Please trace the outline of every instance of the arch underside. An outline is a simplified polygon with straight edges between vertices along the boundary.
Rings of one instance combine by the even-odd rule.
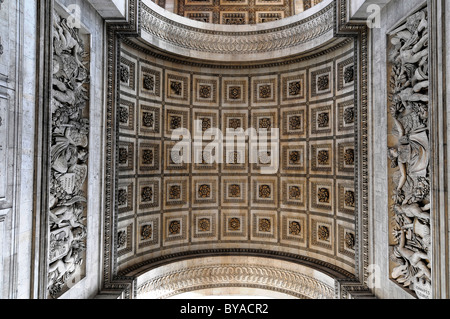
[[[235,46],[223,47],[229,51],[218,58],[213,51],[203,50],[191,47],[184,31],[176,36],[170,32],[160,39],[156,33],[149,37],[143,22],[141,36],[121,39],[116,75],[119,88],[116,105],[118,126],[116,152],[116,210],[115,215],[116,241],[122,234],[125,245],[114,247],[113,272],[117,278],[136,278],[159,267],[209,256],[263,258],[294,263],[326,274],[335,280],[356,280],[359,275],[359,245],[357,217],[359,184],[354,180],[358,173],[358,88],[360,79],[359,42],[351,33],[348,38],[335,36],[334,17],[331,22],[332,27],[312,34],[309,42],[278,50],[279,56],[270,52],[239,55]],[[170,133],[168,118],[173,115],[179,117],[193,130],[192,121],[198,116],[208,117],[223,130],[226,117],[241,117],[249,128],[257,116],[272,116],[273,124],[286,134],[281,138],[280,151],[294,149],[296,145],[304,145],[305,166],[291,167],[281,164],[280,174],[267,178],[248,166],[239,173],[219,167],[202,170],[195,167],[171,167],[167,158]],[[226,196],[225,181],[236,176],[245,184],[245,200],[234,205]],[[304,134],[298,139],[289,132],[283,117],[302,115]],[[324,1],[307,20],[313,26],[314,21],[335,12],[334,1]],[[258,199],[256,188],[260,181],[271,184],[277,197],[271,202]],[[195,197],[197,181],[203,186],[209,184],[216,197],[205,203]],[[229,97],[227,82],[242,86],[243,102],[239,106]],[[172,206],[167,195],[173,183],[188,195]],[[200,281],[193,285],[157,297],[167,297],[180,293],[213,287]],[[304,190],[304,201],[286,198],[290,185]],[[281,285],[277,291],[301,298],[310,298],[314,296]],[[302,93],[289,97],[289,81],[302,80]],[[237,283],[214,283],[215,287],[250,287],[267,289],[272,285],[260,287],[251,282],[242,285]],[[242,229],[238,237],[227,228],[233,217],[240,218]],[[154,122],[150,130],[144,131],[144,112],[154,112]],[[143,165],[142,154],[148,149],[161,156]],[[259,85],[271,86],[272,99],[261,99]],[[261,232],[258,224],[262,218],[271,221],[270,235]],[[132,159],[121,163],[120,156],[125,148],[132,151]],[[154,196],[150,205],[142,197],[143,191],[149,189]],[[200,219],[209,219],[208,233],[198,228]],[[190,32],[203,32],[192,27],[174,23],[169,28],[185,28]],[[200,86],[212,88],[207,98],[201,99]],[[129,69],[127,81],[120,80],[122,65]],[[180,95],[170,91],[172,83],[180,83]],[[174,221],[181,227],[179,233],[170,233]],[[299,224],[302,234],[290,229],[293,221]],[[329,116],[324,128],[318,124],[318,117],[325,118]],[[283,22],[277,21],[282,26],[272,25],[274,32],[282,32]],[[344,114],[353,113],[353,120],[345,123]],[[152,236],[143,238],[143,229],[152,230]],[[127,120],[121,122],[123,107],[127,110]],[[327,78],[320,90],[318,82],[321,76]],[[224,37],[228,36],[226,27],[217,32]],[[323,188],[328,190],[328,196],[318,194]],[[345,78],[351,66],[352,79]],[[170,23],[156,14],[153,18]],[[328,155],[320,162],[317,155]],[[346,164],[349,153],[353,156]],[[264,29],[261,34],[272,32]],[[158,130],[154,125],[159,120]]]
[[[276,292],[300,299],[330,299],[335,298],[335,286],[334,279],[322,273],[305,266],[290,262],[260,257],[239,256],[235,255],[227,258],[220,256],[198,257],[191,259],[178,261],[143,272],[142,275],[136,276],[135,297],[139,299],[163,299],[172,297],[180,294],[202,290],[221,290],[237,294],[242,293],[247,288]]]

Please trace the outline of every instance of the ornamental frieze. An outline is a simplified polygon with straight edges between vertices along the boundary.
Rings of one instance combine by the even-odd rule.
[[[290,24],[269,29],[263,29],[259,31],[231,32],[202,29],[183,24],[164,17],[145,4],[141,3],[141,29],[155,38],[176,46],[195,51],[202,52],[224,54],[253,54],[277,51],[294,47],[303,44],[321,36],[334,29],[334,6],[332,2],[327,6],[315,14],[302,20],[296,21]]]
[[[322,299],[334,299],[334,288],[314,278],[294,271],[261,265],[250,265],[240,264],[218,265],[214,264],[205,266],[193,267],[176,271],[150,279],[138,287],[136,292],[138,296],[151,292],[152,298],[163,299],[184,291],[184,292],[197,289],[203,286],[219,286],[222,284],[229,286],[241,285],[247,287],[251,287],[268,288],[272,290],[279,291],[301,298]]]

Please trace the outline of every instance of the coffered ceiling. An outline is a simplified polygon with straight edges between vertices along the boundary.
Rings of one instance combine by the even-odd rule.
[[[347,41],[333,51],[311,60],[292,64],[285,68],[274,67],[257,70],[221,70],[177,64],[152,57],[141,48],[123,43],[120,60],[120,80],[118,166],[119,179],[117,196],[118,208],[117,247],[119,269],[125,273],[134,268],[145,264],[161,254],[215,248],[249,248],[280,251],[312,257],[353,274],[355,266],[355,138],[355,113],[354,102],[355,66],[353,41]],[[211,128],[218,128],[225,132],[227,128],[240,128],[247,129],[280,128],[280,138],[272,141],[280,155],[279,170],[269,175],[260,172],[266,165],[260,156],[257,163],[249,163],[249,144],[241,151],[223,151],[224,163],[175,163],[170,154],[176,142],[171,140],[172,131],[186,127],[193,137]],[[194,121],[200,121],[201,127],[195,128]]]
[[[179,0],[177,8],[177,13],[188,18],[204,22],[234,25],[253,24],[274,21],[293,15],[294,10],[292,2],[288,0]]]
[[[322,0],[223,0],[177,0],[174,12],[197,21],[211,23],[233,25],[239,25],[261,23],[276,21],[306,10],[321,2]],[[166,0],[155,0],[156,3],[165,9],[166,5]]]

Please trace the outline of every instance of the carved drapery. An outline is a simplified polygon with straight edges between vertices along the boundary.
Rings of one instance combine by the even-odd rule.
[[[69,283],[77,283],[85,273],[86,227],[87,203],[86,184],[88,169],[88,147],[89,121],[87,117],[88,111],[89,89],[89,76],[87,51],[84,46],[88,44],[82,41],[79,29],[71,27],[65,19],[61,18],[55,11],[53,25],[53,67],[51,113],[51,146],[50,157],[51,167],[50,178],[49,217],[48,282],[48,292],[51,297],[57,297],[67,290]]]
[[[388,130],[388,155],[390,160],[389,175],[389,191],[392,196],[390,204],[390,215],[391,219],[390,230],[390,268],[391,278],[404,287],[411,290],[420,298],[431,298],[431,274],[430,185],[430,148],[428,115],[429,109],[429,94],[428,59],[429,55],[428,40],[428,23],[427,10],[424,9],[407,18],[406,22],[393,31],[389,36],[388,59],[388,74],[390,75],[388,109],[389,119]]]

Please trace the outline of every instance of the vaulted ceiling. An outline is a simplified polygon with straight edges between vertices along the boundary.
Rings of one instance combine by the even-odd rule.
[[[180,23],[165,27],[164,39],[180,54],[171,58],[149,46],[164,20],[152,20],[158,12],[147,15],[154,7],[143,7],[142,38],[128,39],[121,42],[119,80],[120,84],[118,149],[117,230],[117,264],[119,274],[125,275],[154,264],[162,256],[181,254],[186,256],[218,251],[238,251],[262,255],[283,254],[305,261],[318,263],[351,278],[356,272],[356,252],[355,211],[357,204],[355,184],[355,130],[357,126],[354,89],[357,82],[354,39],[333,38],[333,24],[326,18],[335,11],[329,0],[327,6],[284,28],[271,29],[264,33],[265,40],[257,38],[260,34],[242,30],[243,39],[251,37],[266,44],[253,49],[251,43],[243,43],[238,52],[244,57],[243,49],[253,50],[269,61],[273,51],[283,52],[287,45],[314,46],[309,42],[319,37],[326,38],[325,47],[286,62],[287,57],[257,64],[247,54],[248,62],[216,64],[223,61],[214,61],[215,42],[228,43],[227,37],[237,38],[236,32],[222,31],[210,36],[210,42],[205,42],[206,33],[200,36],[204,46],[195,46],[197,34],[206,31],[187,27],[192,36],[185,34],[186,43],[176,36],[175,28],[185,28]],[[209,128],[219,128],[223,133],[228,128],[280,129],[280,136],[271,141],[279,155],[279,169],[269,175],[260,172],[266,165],[261,155],[256,163],[249,163],[249,141],[242,152],[224,150],[223,163],[175,163],[170,155],[176,143],[171,139],[172,133],[178,128],[187,128],[193,137],[203,133]],[[188,59],[180,55],[190,45],[201,54],[208,54],[210,61]],[[241,61],[234,46],[222,45],[219,53]],[[325,18],[326,22],[318,29],[314,20]],[[289,41],[283,41],[284,31],[289,32]],[[271,32],[281,32],[268,42]],[[201,121],[198,129],[193,121]],[[161,40],[158,47],[166,48]]]

